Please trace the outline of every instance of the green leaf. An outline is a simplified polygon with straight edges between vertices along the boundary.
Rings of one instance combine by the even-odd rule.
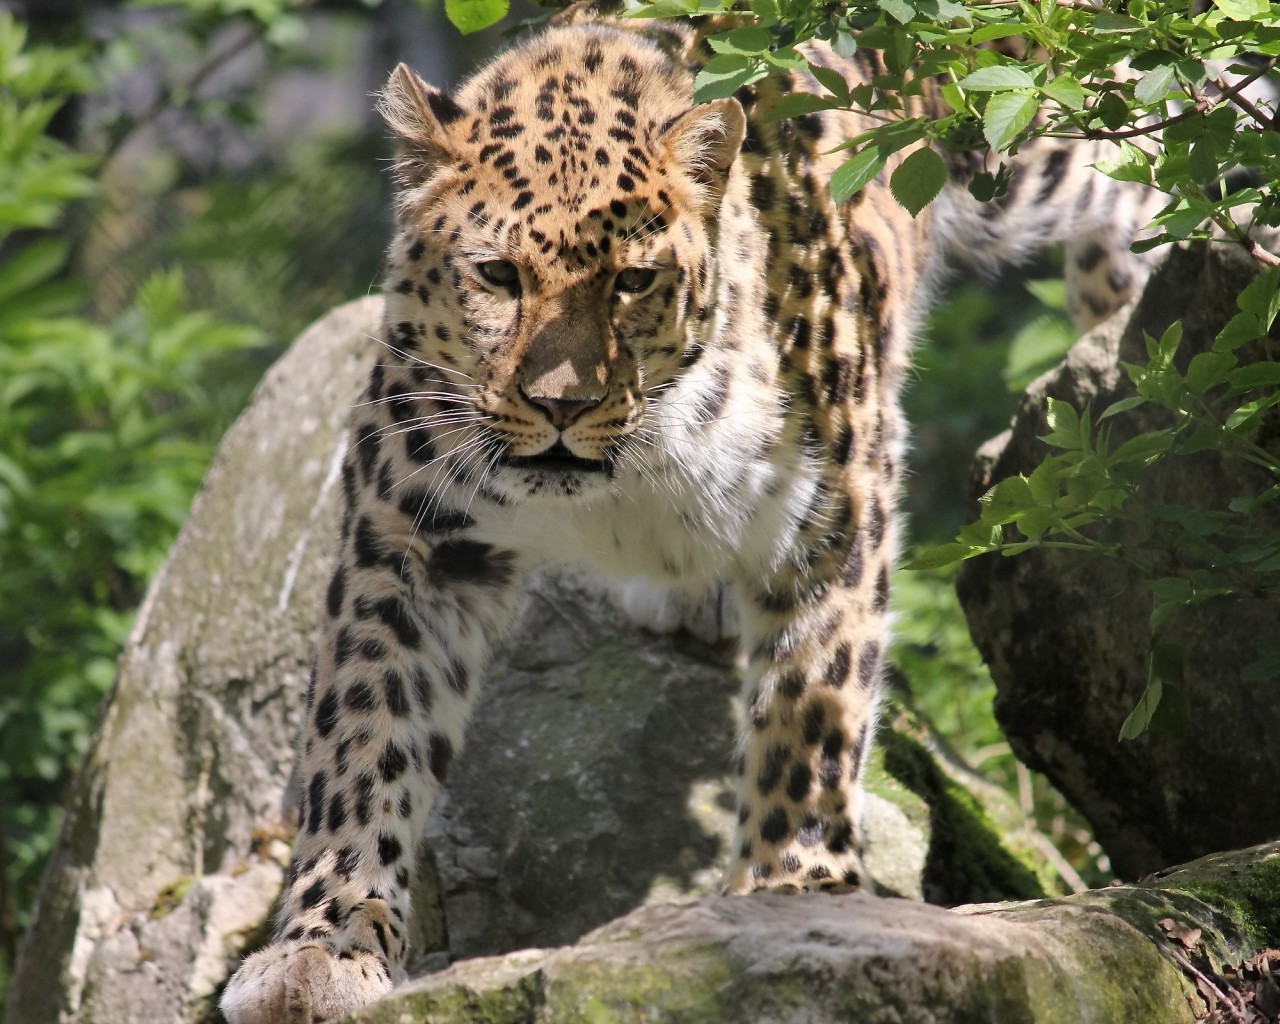
[[[1134,88],[1134,97],[1142,104],[1149,105],[1162,101],[1168,93],[1175,77],[1175,69],[1173,65],[1163,65],[1155,68],[1145,74]]]
[[[1112,416],[1117,415],[1142,405],[1149,401],[1146,397],[1139,395],[1134,395],[1118,401],[1109,406],[1099,417],[1099,422]]]
[[[1048,81],[1043,88],[1044,94],[1070,110],[1082,110],[1085,106],[1087,94],[1084,88],[1077,79],[1068,74],[1062,74]]]
[[[508,11],[508,0],[445,0],[445,13],[450,22],[463,34],[470,34],[491,26],[505,17]]]
[[[1186,375],[1187,386],[1193,393],[1202,393],[1214,386],[1226,382],[1226,373],[1236,365],[1236,357],[1228,352],[1205,352],[1196,354],[1189,363]]]
[[[781,15],[778,0],[750,0],[750,8],[761,27],[768,27],[778,23]]]
[[[847,82],[841,73],[834,69],[811,63],[808,69],[824,88],[840,101],[841,105],[849,105],[850,99],[850,92]]]
[[[1269,14],[1271,5],[1265,0],[1213,0],[1214,6],[1221,10],[1226,17],[1236,21],[1244,22],[1254,19],[1264,17]]]
[[[717,54],[732,54],[754,56],[769,50],[772,43],[772,36],[766,29],[754,26],[736,29],[709,37],[706,41]]]
[[[905,0],[878,0],[878,6],[901,24],[906,24],[914,18],[916,12],[914,7]]]
[[[886,158],[873,146],[867,146],[845,162],[832,174],[830,185],[833,201],[838,204],[842,203],[862,188],[877,175],[884,166]]]
[[[1280,363],[1267,361],[1246,365],[1238,368],[1227,375],[1227,379],[1234,388],[1250,388],[1275,385],[1280,384]]]
[[[1126,141],[1120,143],[1121,151],[1121,159],[1113,161],[1099,161],[1091,165],[1102,173],[1116,180],[1138,182],[1144,184],[1150,183],[1151,173],[1150,164],[1144,154]]]
[[[768,73],[761,63],[749,57],[737,54],[718,54],[710,59],[694,79],[694,101],[701,103],[714,99],[730,97],[740,87],[763,78]]]
[[[968,543],[953,542],[923,549],[916,554],[914,558],[905,565],[906,569],[916,571],[934,569],[954,564],[984,552],[982,548],[976,548]]]
[[[1216,336],[1213,346],[1214,351],[1232,351],[1258,338],[1263,333],[1259,327],[1257,315],[1242,312],[1234,316]]]
[[[1079,419],[1076,411],[1069,403],[1056,399],[1048,398],[1045,416],[1051,433],[1040,439],[1051,445],[1068,449],[1079,449],[1081,445]]]
[[[1117,130],[1126,123],[1129,113],[1128,105],[1120,94],[1114,91],[1108,91],[1103,94],[1097,104],[1096,112],[1106,128],[1112,131]]]
[[[1119,740],[1134,740],[1143,734],[1150,724],[1162,697],[1163,685],[1159,679],[1152,679],[1147,685],[1138,703],[1125,719],[1121,727],[1119,735]]]
[[[987,104],[983,118],[983,133],[992,149],[998,151],[1005,149],[1032,121],[1039,107],[1038,95],[1031,92],[1017,91],[993,95]]]
[[[834,109],[840,106],[839,101],[832,97],[825,97],[803,92],[784,94],[766,113],[765,120],[771,122],[825,110]]]
[[[906,157],[900,166],[893,171],[890,180],[890,188],[895,198],[915,217],[939,194],[947,179],[947,169],[941,157],[930,148],[922,147]]]
[[[1242,311],[1255,314],[1262,322],[1261,326],[1264,333],[1270,326],[1280,309],[1280,268],[1273,268],[1259,276],[1244,289],[1237,298],[1237,305]]]
[[[1030,74],[1020,68],[1007,65],[998,65],[978,69],[961,80],[958,84],[961,88],[973,91],[1001,91],[1014,88],[1035,88],[1036,84]]]

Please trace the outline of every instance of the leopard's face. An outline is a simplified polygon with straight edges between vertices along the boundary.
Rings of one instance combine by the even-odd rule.
[[[619,467],[643,448],[627,441],[641,431],[662,391],[698,352],[710,313],[715,275],[711,192],[706,165],[688,157],[690,128],[680,124],[689,107],[687,73],[677,81],[655,50],[652,68],[636,65],[634,42],[615,62],[604,37],[593,41],[575,33],[570,42],[583,53],[554,52],[547,68],[610,66],[621,76],[589,78],[559,71],[504,68],[500,61],[455,101],[441,92],[422,92],[417,112],[432,117],[432,145],[447,156],[403,196],[387,294],[390,323],[422,391],[417,392],[418,418],[431,431],[435,457],[506,498],[590,496],[608,489]],[[723,125],[723,118],[714,110],[694,119],[702,136]],[[645,103],[639,89],[646,84],[663,93],[664,103]]]

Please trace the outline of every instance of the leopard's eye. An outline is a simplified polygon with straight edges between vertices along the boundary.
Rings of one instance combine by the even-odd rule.
[[[488,283],[501,288],[519,290],[520,278],[518,268],[511,262],[504,260],[492,260],[479,263],[475,265],[482,278]]]
[[[624,269],[618,272],[615,278],[615,288],[617,292],[632,293],[640,293],[646,291],[654,282],[656,275],[656,270],[652,268],[642,268],[634,267]]]

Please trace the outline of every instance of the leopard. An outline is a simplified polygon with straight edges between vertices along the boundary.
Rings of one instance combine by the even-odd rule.
[[[378,103],[395,144],[395,233],[388,252],[380,353],[353,417],[342,473],[340,553],[325,594],[299,752],[299,814],[291,868],[270,944],[246,957],[220,997],[229,1024],[328,1020],[379,999],[405,978],[415,849],[459,750],[493,651],[515,618],[528,575],[548,565],[631,579],[691,608],[715,593],[731,594],[743,661],[742,727],[736,754],[737,824],[724,893],[870,890],[861,860],[863,779],[875,733],[892,619],[889,593],[902,531],[897,503],[908,436],[901,403],[922,312],[954,265],[1012,263],[1049,244],[1065,245],[1068,286],[1079,326],[1101,322],[1139,290],[1150,266],[1127,247],[1147,215],[1131,189],[1091,171],[1095,145],[1043,140],[1023,146],[1004,195],[981,204],[966,190],[972,157],[946,153],[949,180],[939,199],[915,216],[893,198],[889,178],[912,148],[890,156],[882,173],[837,205],[827,184],[845,156],[838,147],[874,125],[867,115],[841,108],[774,120],[767,113],[788,92],[821,90],[807,69],[746,84],[729,96],[696,103],[693,81],[726,17],[695,21],[625,19],[601,4],[572,7],[448,92],[399,65]],[[881,56],[861,49],[848,58],[816,40],[803,53],[857,87],[885,73]],[[940,110],[928,82],[905,100],[904,117]]]

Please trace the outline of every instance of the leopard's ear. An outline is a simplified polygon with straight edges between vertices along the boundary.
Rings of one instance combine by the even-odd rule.
[[[378,101],[378,110],[397,138],[396,174],[402,185],[412,187],[421,183],[442,163],[455,161],[456,157],[450,146],[450,128],[465,117],[465,111],[448,93],[430,86],[402,62],[393,71]]]
[[[737,99],[728,97],[696,106],[669,122],[665,129],[664,138],[669,153],[674,160],[689,170],[693,177],[704,184],[722,187],[729,168],[736,159],[745,135],[745,115]]]

